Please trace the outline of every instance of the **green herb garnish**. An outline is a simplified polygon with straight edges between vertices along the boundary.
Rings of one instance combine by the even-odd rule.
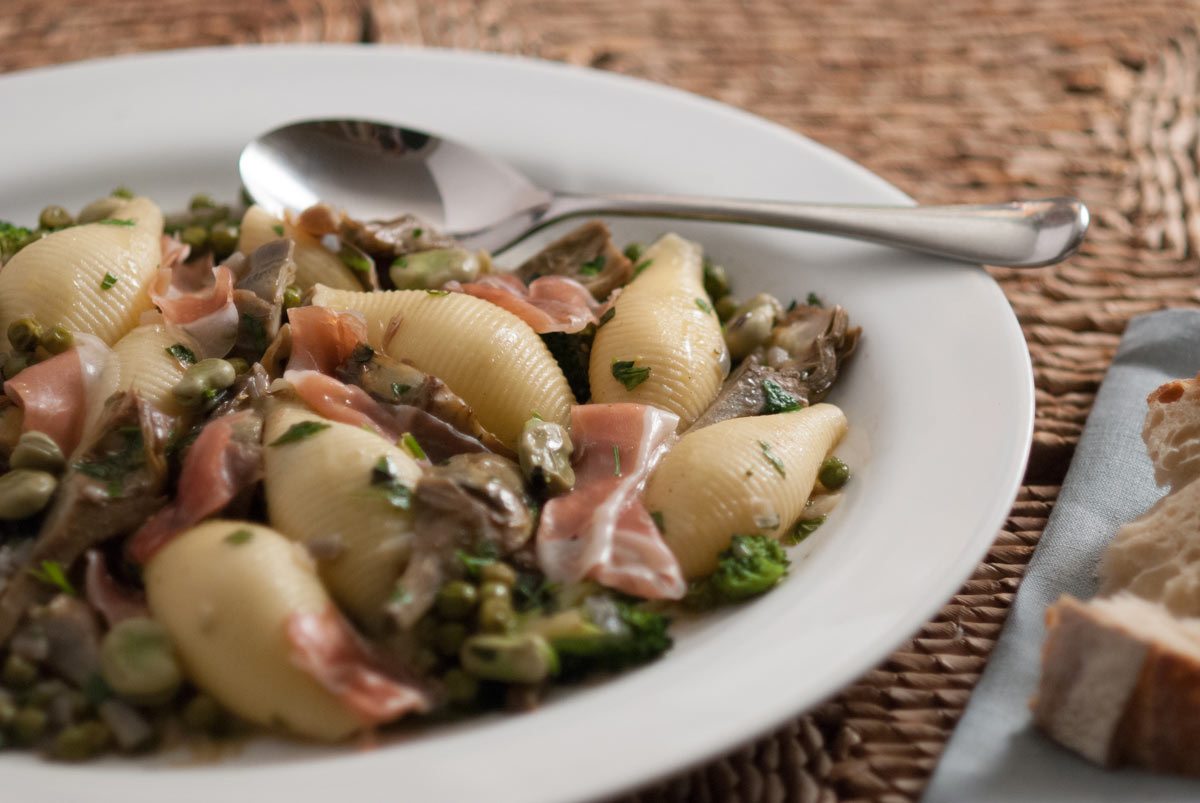
[[[779,475],[786,478],[786,472],[783,462],[772,452],[770,444],[765,441],[757,441],[762,451],[763,455]]]
[[[805,406],[799,400],[787,392],[778,384],[772,380],[768,379],[762,381],[762,388],[764,396],[764,404],[761,410],[762,414],[772,414],[795,411]]]
[[[193,365],[197,362],[197,358],[194,352],[190,348],[179,343],[177,343],[165,348],[165,351],[177,360],[181,364],[187,366]]]
[[[664,514],[660,511],[651,511],[650,515],[655,524],[656,527],[660,533],[665,533],[665,527]]]
[[[96,458],[81,460],[75,464],[76,470],[83,474],[106,482],[106,492],[110,498],[120,497],[123,492],[125,478],[130,472],[142,467],[145,462],[144,441],[141,429],[136,426],[119,427],[116,431],[123,439],[120,449]]]
[[[388,605],[399,606],[405,605],[413,600],[413,596],[402,583],[397,582],[388,600]]]
[[[272,226],[273,231],[279,236],[282,237],[285,232],[284,226],[280,224],[276,224]]]
[[[414,228],[413,231],[413,238],[421,238],[424,232],[422,228]]]
[[[806,305],[814,307],[823,307],[823,303],[820,297],[814,292],[809,292],[806,299]]]
[[[395,398],[400,398],[410,390],[412,389],[412,386],[396,382],[391,382],[391,390]]]
[[[128,200],[133,198],[134,194],[132,190],[122,185],[114,189],[110,194],[110,196]]]
[[[405,432],[400,439],[400,445],[408,451],[415,459],[422,460],[427,459],[426,454],[416,439],[411,432]]]
[[[611,369],[612,376],[622,383],[627,390],[632,390],[644,382],[649,377],[651,370],[650,366],[636,368],[635,361],[622,361],[614,359]]]
[[[450,291],[442,289],[428,289],[424,292],[432,296],[445,296],[450,294]]]
[[[455,551],[456,557],[463,566],[466,573],[471,579],[478,579],[483,568],[496,562],[500,558],[498,546],[493,541],[485,541],[479,545],[472,554],[461,549]]]
[[[101,291],[106,291],[112,288],[118,282],[118,278],[107,271],[99,284]]]
[[[330,424],[311,420],[295,423],[277,439],[268,445],[274,447],[294,443],[303,440],[329,428]]]
[[[796,522],[790,531],[784,536],[783,540],[786,545],[793,546],[802,542],[825,522],[826,518],[825,515],[810,519],[802,519]]]
[[[599,318],[597,328],[598,328],[606,324],[614,318],[615,314],[615,306],[611,307]]]
[[[697,297],[694,300],[697,307],[706,314],[713,314],[713,309],[710,303],[706,300]]]
[[[391,267],[403,269],[408,267],[409,262],[406,256],[399,256],[391,263]]]
[[[409,510],[412,506],[412,489],[399,480],[395,466],[386,455],[380,457],[372,469],[370,482],[372,486],[382,491],[385,499],[392,507],[402,510]]]
[[[594,276],[599,274],[605,266],[607,260],[605,254],[601,254],[591,260],[587,261],[582,264],[579,271],[581,275],[588,276]]]
[[[374,265],[371,259],[350,245],[346,245],[341,248],[338,255],[341,260],[348,268],[357,273],[364,274],[370,274],[373,269]]]
[[[44,584],[57,588],[62,592],[76,597],[78,593],[68,579],[62,566],[58,561],[50,560],[42,560],[39,568],[29,568],[28,573]]]
[[[634,266],[633,276],[636,277],[653,263],[653,259],[645,259]]]
[[[132,227],[136,225],[135,221],[131,219],[122,219],[107,218],[96,221],[98,224],[122,227]]]
[[[251,540],[254,534],[248,529],[243,528],[234,531],[227,535],[223,540],[232,545],[241,545]]]
[[[242,326],[246,331],[250,338],[252,346],[256,351],[261,352],[265,351],[268,345],[265,327],[262,321],[258,318],[247,313],[243,313],[240,317]]]

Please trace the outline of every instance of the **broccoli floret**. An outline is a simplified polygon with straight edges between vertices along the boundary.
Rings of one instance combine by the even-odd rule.
[[[25,245],[32,233],[30,229],[18,226],[8,222],[0,220],[0,264],[6,261]]]
[[[590,398],[590,384],[588,374],[589,359],[595,328],[590,326],[577,333],[568,333],[556,332],[541,334],[542,338],[563,372],[578,403],[586,403]]]
[[[787,573],[789,561],[785,552],[777,541],[765,535],[734,535],[729,548],[719,554],[718,568],[710,575],[693,582],[686,600],[691,607],[708,608],[726,604],[737,603],[762,594],[774,587]]]
[[[669,649],[673,643],[668,631],[670,620],[661,614],[647,609],[636,603],[599,595],[587,598],[583,603],[579,625],[569,631],[554,633],[549,639],[560,659],[560,677],[567,680],[576,679],[591,673],[617,671],[650,661]]]

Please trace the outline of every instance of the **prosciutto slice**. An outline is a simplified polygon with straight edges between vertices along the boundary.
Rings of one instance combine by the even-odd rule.
[[[145,522],[131,538],[128,547],[130,557],[143,566],[177,534],[224,509],[238,494],[261,478],[261,417],[254,410],[246,410],[213,420],[204,427],[195,441],[188,449],[178,483],[178,492],[173,501]]]
[[[583,405],[572,407],[572,437],[576,447],[576,483],[573,490],[546,503],[537,535],[538,562],[552,581],[573,582],[588,579],[635,596],[652,599],[681,599],[688,589],[678,562],[662,539],[648,511],[640,500],[640,493],[655,464],[669,446],[679,419],[675,414],[647,405],[623,403]]]
[[[423,712],[429,709],[430,701],[420,690],[400,682],[387,675],[366,647],[336,610],[331,606],[320,613],[302,612],[292,613],[285,626],[293,663],[341,701],[367,725],[383,724],[411,712]]]
[[[516,276],[509,274],[489,274],[474,282],[454,286],[453,282],[446,287],[481,298],[504,308],[518,316],[540,334],[555,332],[573,333],[598,322],[597,312],[601,308],[587,288],[575,280],[564,276],[544,276],[536,279],[527,286]]]
[[[314,370],[326,374],[332,374],[339,365],[349,358],[358,344],[367,342],[367,330],[365,322],[361,316],[352,312],[339,312],[325,307],[310,306],[294,308],[287,313],[291,339],[291,354],[288,366],[289,370]]]
[[[456,454],[487,451],[480,441],[459,431],[447,423],[414,406],[381,403],[360,387],[347,384],[314,370],[287,370],[283,379],[290,383],[298,396],[315,412],[328,419],[365,428],[395,442],[405,433],[411,433],[422,447],[429,459],[436,463]]]
[[[210,261],[187,264],[178,264],[178,255],[173,254],[172,259],[159,269],[149,288],[149,295],[167,323],[179,327],[200,343],[206,356],[221,357],[228,353],[237,339],[240,318],[234,299],[235,278],[232,271],[223,265],[213,268]]]
[[[65,455],[71,455],[82,439],[91,403],[103,401],[95,397],[102,392],[102,378],[111,350],[95,336],[76,333],[73,348],[25,369],[4,384],[4,392],[12,401],[23,409],[22,432],[39,431],[51,437]]]

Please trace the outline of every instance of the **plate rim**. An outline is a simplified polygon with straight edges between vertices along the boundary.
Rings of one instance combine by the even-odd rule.
[[[666,98],[675,103],[685,103],[731,119],[740,126],[750,126],[799,148],[854,174],[873,190],[903,204],[914,204],[913,199],[885,179],[840,152],[785,125],[730,104],[669,85],[634,76],[530,56],[452,48],[436,48],[407,45],[334,43],[274,43],[194,47],[100,57],[0,74],[0,94],[12,85],[46,76],[85,72],[110,64],[205,59],[227,55],[232,51],[268,58],[275,53],[309,53],[319,58],[329,55],[365,59],[394,54],[434,60],[501,63],[537,72],[545,71],[569,74],[573,79],[608,84],[619,84],[631,90]],[[980,539],[976,548],[960,550],[951,571],[946,571],[926,605],[905,607],[922,618],[915,626],[863,650],[852,679],[829,680],[822,684],[810,706],[783,705],[770,716],[761,716],[710,739],[706,747],[653,771],[577,791],[570,799],[587,800],[615,795],[643,787],[710,761],[769,732],[847,687],[893,652],[944,607],[991,548],[1021,488],[1031,451],[1035,426],[1035,385],[1031,356],[1016,314],[994,277],[988,276],[989,290],[1006,310],[1006,348],[1015,347],[1021,370],[1020,444],[1004,471],[1008,483],[994,495],[990,509],[980,512],[979,523],[970,537]],[[976,534],[986,529],[992,536],[986,539]]]

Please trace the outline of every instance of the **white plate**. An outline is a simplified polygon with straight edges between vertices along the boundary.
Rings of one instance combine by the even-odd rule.
[[[373,751],[303,747],[263,740],[232,760],[207,766],[180,766],[177,761],[116,759],[86,766],[51,765],[18,753],[0,753],[3,798],[23,801],[110,800],[132,803],[240,800],[329,801],[566,801],[612,794],[717,755],[777,725],[856,679],[920,626],[959,586],[991,543],[1016,494],[1030,443],[1033,400],[1031,369],[1021,332],[1004,296],[983,270],[829,238],[755,228],[682,223],[672,228],[700,241],[729,268],[741,293],[769,290],[786,299],[813,292],[847,307],[866,331],[859,351],[831,400],[845,408],[853,431],[842,451],[857,471],[843,506],[807,545],[789,580],[767,597],[689,628],[666,659],[520,716],[492,718],[427,732]],[[177,207],[195,190],[234,196],[238,150],[254,135],[291,119],[341,115],[389,119],[446,134],[506,157],[546,185],[571,190],[645,190],[834,202],[911,203],[901,192],[844,158],[788,130],[718,103],[636,80],[547,63],[477,54],[366,47],[290,47],[186,51],[77,64],[0,78],[5,170],[0,192],[0,218],[30,220],[46,202],[76,207],[122,183]],[[649,239],[666,225],[652,221],[613,221],[619,239]]]

